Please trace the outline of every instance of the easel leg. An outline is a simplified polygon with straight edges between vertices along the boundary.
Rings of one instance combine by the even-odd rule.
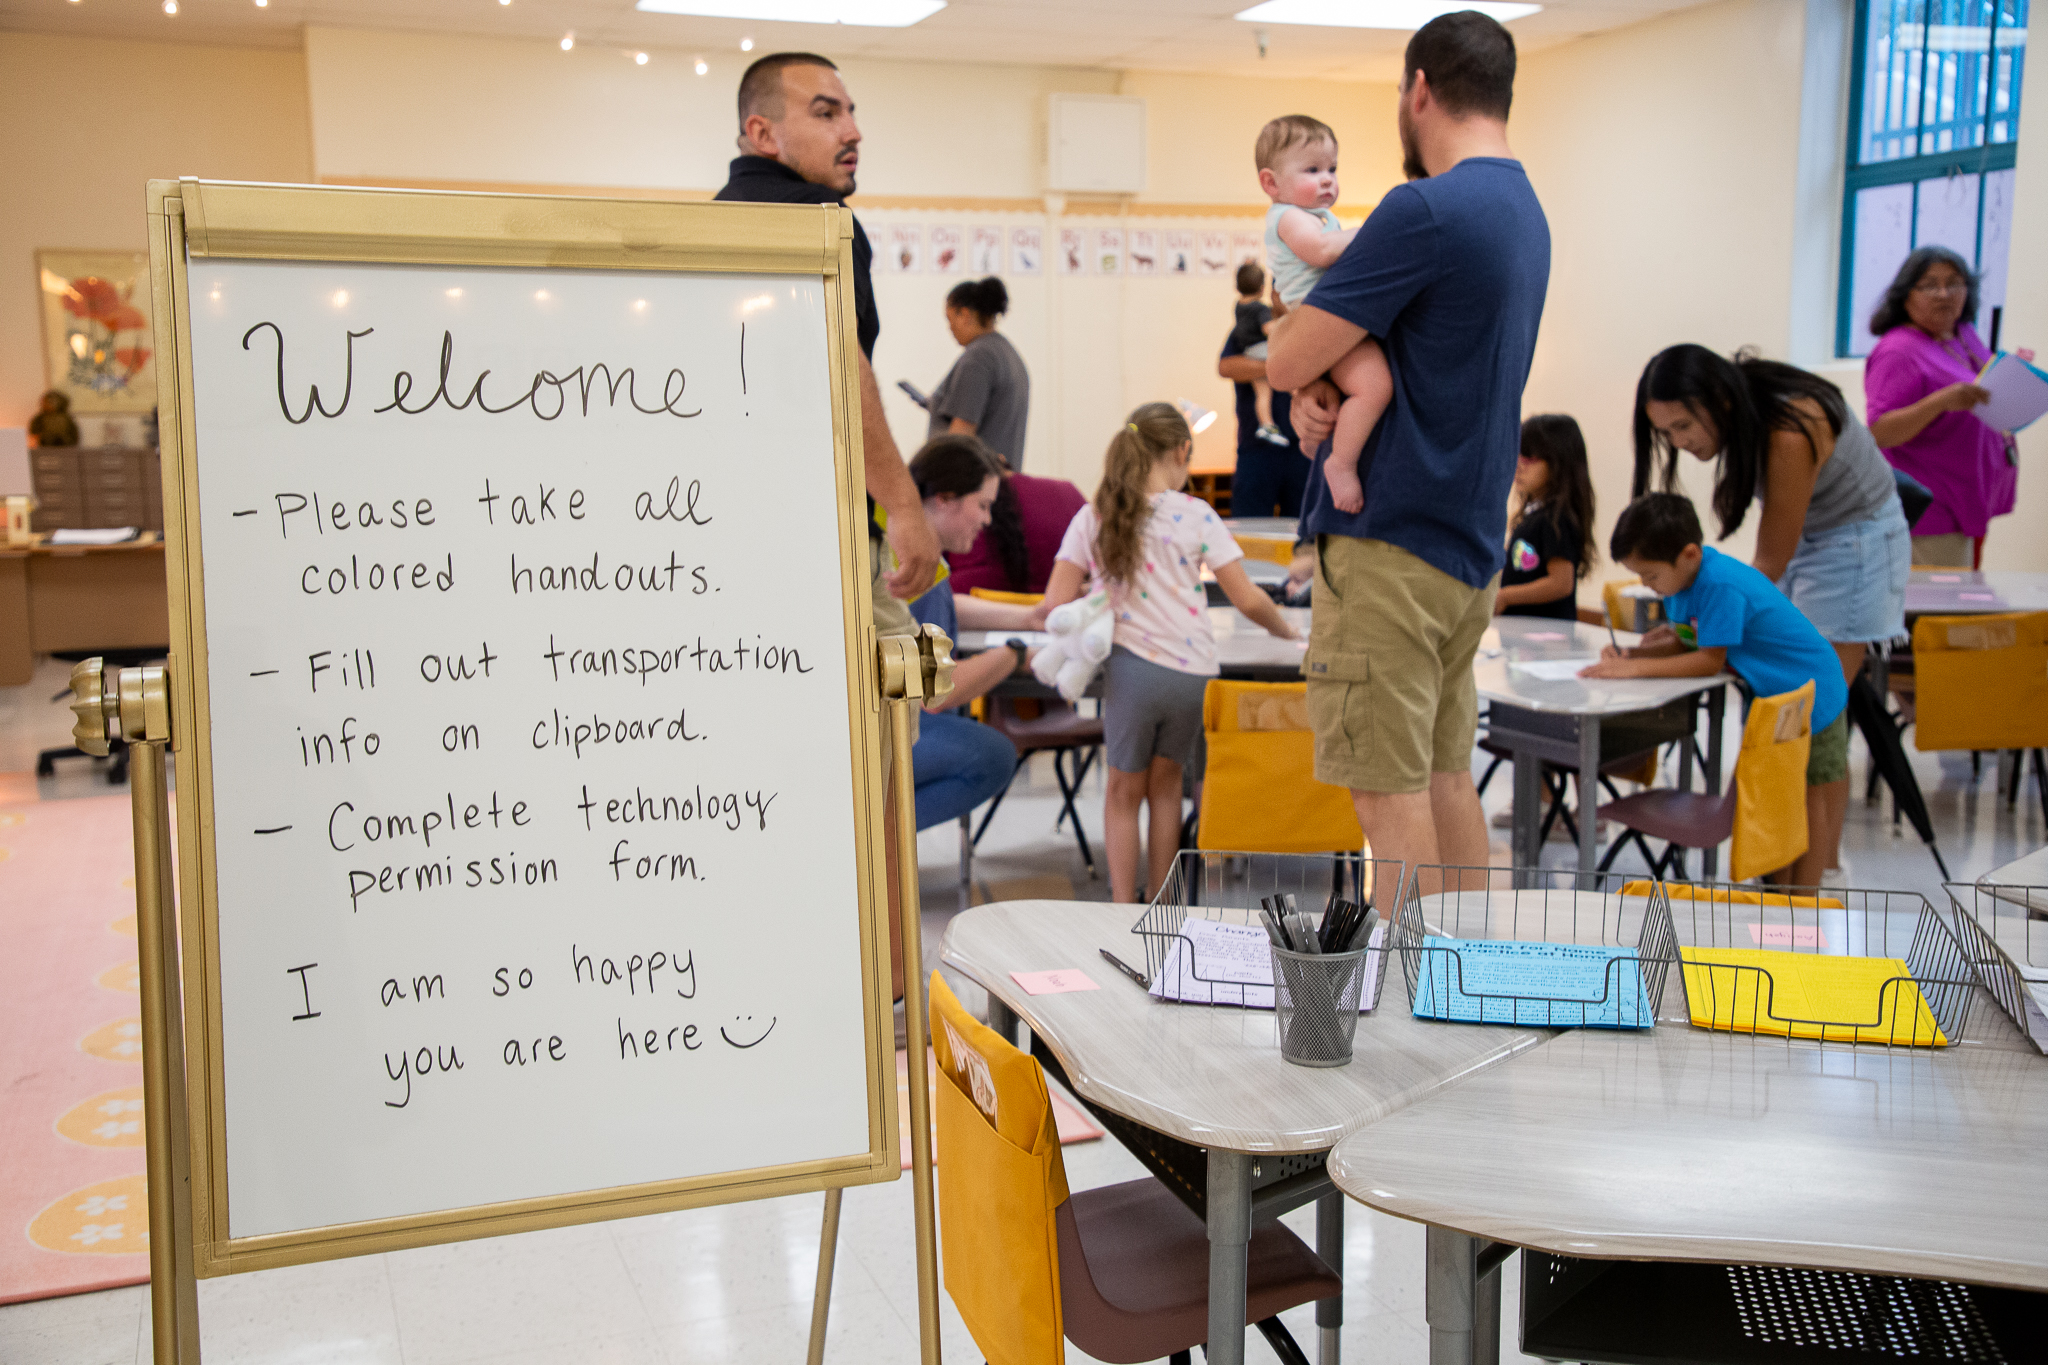
[[[922,1365],[941,1365],[936,1245],[925,982],[923,964],[910,716],[914,701],[891,701],[894,789],[897,802],[899,908],[904,969],[904,1000],[909,1071],[909,1103]]]
[[[186,1115],[181,997],[163,740],[131,742],[130,759],[137,902],[137,923],[144,1058],[144,1112],[147,1148],[147,1187],[152,1297],[151,1306],[155,1365],[198,1365],[200,1355]]]
[[[843,1190],[838,1187],[825,1191],[825,1198],[808,1357],[808,1365],[823,1365],[831,1292],[834,1275]]]

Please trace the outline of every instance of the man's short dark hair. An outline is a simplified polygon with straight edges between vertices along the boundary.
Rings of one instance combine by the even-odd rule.
[[[758,114],[774,122],[784,116],[782,72],[791,66],[815,66],[838,70],[834,62],[820,55],[804,52],[782,52],[767,55],[755,61],[747,68],[740,81],[737,102],[739,124],[743,130],[748,117]]]
[[[1633,558],[1659,563],[1675,563],[1687,547],[1704,543],[1701,524],[1691,500],[1677,493],[1654,492],[1635,499],[1621,512],[1610,540],[1610,551],[1614,561]]]
[[[1440,15],[1413,34],[1404,55],[1403,89],[1408,88],[1417,69],[1425,73],[1433,98],[1453,116],[1482,116],[1505,121],[1509,116],[1516,65],[1516,51],[1513,38],[1499,22],[1480,12],[1469,10]]]

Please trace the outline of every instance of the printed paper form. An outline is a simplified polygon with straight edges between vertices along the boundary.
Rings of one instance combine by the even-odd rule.
[[[1273,1009],[1271,942],[1262,928],[1191,917],[1185,919],[1149,992],[1156,999],[1178,1003],[1224,1005],[1258,1009]],[[1365,980],[1361,991],[1360,1013],[1370,1012],[1376,1002],[1386,924],[1376,926],[1365,961]]]
[[[1654,1013],[1642,989],[1640,966],[1634,949],[1593,945],[1460,939],[1428,934],[1424,942],[1413,1007],[1415,1017],[1458,1021],[1557,1027],[1572,1026],[1646,1028],[1654,1026]]]
[[[1598,661],[1595,656],[1524,661],[1510,661],[1509,667],[1540,681],[1563,682],[1576,680],[1583,669]]]
[[[1988,402],[1971,409],[1972,414],[1995,430],[2008,433],[2020,431],[2048,411],[2048,375],[2012,354],[2003,353],[1991,360],[1976,381],[1992,394]]]
[[[1828,956],[1760,949],[1682,948],[1680,953],[1690,1019],[1697,1026],[1725,1031],[1835,1040],[1937,1046],[1947,1044],[1906,964],[1897,958]]]

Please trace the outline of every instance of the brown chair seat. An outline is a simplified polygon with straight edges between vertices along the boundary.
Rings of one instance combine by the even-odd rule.
[[[1101,716],[1084,716],[1071,706],[1049,708],[1039,716],[1027,719],[1019,718],[1000,708],[993,708],[986,722],[1011,741],[1021,755],[1056,748],[1074,748],[1101,744],[1105,736]]]
[[[1613,821],[1627,828],[1690,849],[1712,848],[1732,836],[1735,808],[1733,785],[1728,792],[1718,795],[1661,788],[1642,791],[1599,806],[1598,818]]]
[[[1112,1365],[1134,1365],[1191,1350],[1207,1340],[1209,1246],[1203,1222],[1158,1181],[1149,1177],[1111,1186],[1074,1192],[1056,1211],[1062,1312],[1066,1337],[1087,1354]],[[1315,1252],[1279,1222],[1254,1227],[1248,1246],[1247,1323],[1262,1322],[1291,1307],[1340,1295],[1343,1284]]]

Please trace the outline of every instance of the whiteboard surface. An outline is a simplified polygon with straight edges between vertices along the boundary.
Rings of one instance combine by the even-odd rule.
[[[230,1235],[237,1238],[868,1152],[869,1146],[846,664],[823,281],[814,278],[193,260],[188,271],[210,713]]]

